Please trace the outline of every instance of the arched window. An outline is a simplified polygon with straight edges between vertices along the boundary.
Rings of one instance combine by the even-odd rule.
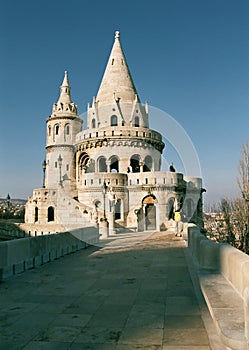
[[[48,126],[48,136],[51,136],[51,126]]]
[[[59,125],[57,125],[59,124],[55,125],[55,135],[58,135],[59,133]]]
[[[118,124],[117,116],[116,115],[112,115],[111,118],[111,126],[117,126]]]
[[[152,169],[152,157],[150,156],[146,156],[144,160],[143,171],[146,172],[150,172]]]
[[[48,222],[54,221],[54,209],[51,205],[49,208],[48,206],[48,213],[47,214]]]
[[[130,160],[130,165],[132,169],[132,173],[133,172],[135,173],[140,172],[140,165],[139,167],[140,160],[140,156],[136,154],[132,156]]]
[[[139,127],[140,125],[140,121],[138,116],[136,116],[134,120],[134,123],[135,127]]]
[[[119,160],[117,156],[112,156],[110,159],[111,162],[110,167],[110,171],[113,172],[119,172]]]
[[[65,134],[68,135],[70,134],[70,126],[68,123],[65,127]]]
[[[98,171],[101,172],[107,172],[107,168],[106,159],[105,157],[100,157],[98,160]]]
[[[38,220],[38,207],[35,207],[35,222],[39,221]]]
[[[94,119],[92,119],[92,128],[96,128],[96,120]]]

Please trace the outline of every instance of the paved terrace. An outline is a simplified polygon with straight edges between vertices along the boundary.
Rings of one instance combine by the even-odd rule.
[[[118,239],[109,239],[103,247],[90,247],[14,277],[0,284],[0,350],[24,349],[26,350],[51,349],[131,350],[135,349],[166,350],[224,350],[223,346],[220,344],[210,317],[197,285],[195,274],[187,255],[186,243],[171,233],[150,233],[150,234],[120,235]]]

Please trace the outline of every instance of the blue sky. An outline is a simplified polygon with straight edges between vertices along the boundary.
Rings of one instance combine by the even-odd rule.
[[[99,85],[112,44],[115,30],[119,30],[121,34],[121,42],[137,89],[141,100],[168,113],[186,130],[196,149],[200,160],[204,185],[207,190],[205,197],[207,202],[217,202],[222,196],[235,197],[237,189],[238,164],[241,144],[249,139],[249,2],[245,0],[162,0],[147,1],[129,0],[121,2],[110,0],[105,1],[71,0],[16,1],[11,0],[1,3],[0,25],[1,29],[1,51],[0,114],[1,118],[0,139],[0,197],[6,197],[8,192],[13,197],[25,198],[32,193],[32,189],[42,186],[42,171],[41,164],[45,157],[45,120],[51,113],[52,104],[58,99],[59,89],[65,69],[69,72],[73,100],[78,106],[80,113],[84,113],[87,104],[97,92]],[[168,161],[175,161],[176,169],[181,171],[181,165],[169,145],[164,155]],[[150,126],[160,131],[161,125],[154,125],[152,120]]]

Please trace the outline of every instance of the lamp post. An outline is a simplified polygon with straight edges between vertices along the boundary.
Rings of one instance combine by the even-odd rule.
[[[44,160],[42,164],[43,174],[43,188],[45,188],[45,179],[46,165],[46,160]]]
[[[105,201],[106,203],[105,197],[106,199],[106,192],[108,187],[104,179],[103,186],[103,191],[104,207],[104,214],[103,221],[107,221],[106,216],[106,205]]]
[[[62,161],[63,160],[60,154],[59,155],[58,159],[59,171],[59,183],[61,187],[62,185],[62,179],[61,175]]]

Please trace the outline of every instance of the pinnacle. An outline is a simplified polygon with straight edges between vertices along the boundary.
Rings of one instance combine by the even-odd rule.
[[[61,91],[60,96],[58,102],[67,103],[72,103],[71,95],[70,92],[71,88],[69,84],[68,77],[68,72],[66,71],[65,70],[64,77],[62,84],[60,88]]]

